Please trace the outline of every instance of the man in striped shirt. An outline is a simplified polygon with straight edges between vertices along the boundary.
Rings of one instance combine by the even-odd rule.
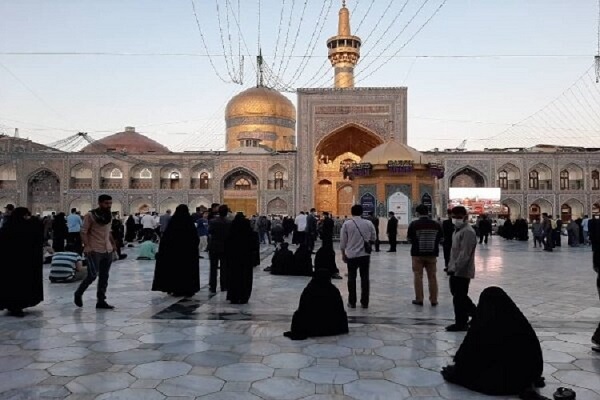
[[[409,226],[407,236],[408,240],[411,244],[412,265],[414,276],[414,281],[415,299],[411,303],[422,307],[424,298],[423,287],[423,269],[427,274],[429,286],[429,298],[432,306],[438,306],[437,262],[437,258],[439,254],[439,245],[443,235],[442,229],[439,223],[433,220],[429,216],[429,208],[421,203],[416,209],[419,219],[412,222]]]
[[[63,252],[58,252],[52,255],[52,259],[49,278],[52,283],[67,283],[82,280],[86,273],[82,265],[82,257],[76,252],[75,245],[71,243],[69,243]]]

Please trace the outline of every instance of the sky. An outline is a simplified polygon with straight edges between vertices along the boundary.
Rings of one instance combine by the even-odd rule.
[[[55,142],[82,131],[97,139],[130,126],[174,150],[219,149],[224,147],[224,106],[233,95],[256,84],[255,59],[260,45],[268,70],[267,83],[290,92],[285,94],[295,103],[295,87],[331,87],[334,73],[327,61],[326,39],[336,34],[339,0],[4,0],[0,2],[0,132],[11,134],[17,126],[22,136],[43,143]],[[542,109],[539,119],[548,120],[553,112],[543,107],[562,93],[592,66],[598,47],[598,0],[346,0],[352,15],[352,31],[363,39],[362,58],[356,70],[357,86],[387,87],[408,86],[408,143],[420,150],[457,147],[465,138],[469,149],[483,148],[492,137],[508,148],[521,134],[544,143],[544,132],[538,128],[515,132],[513,125]],[[589,127],[579,131],[600,143],[599,109],[589,111]],[[599,86],[588,85],[580,89],[600,93]],[[242,86],[230,81],[243,80]]]

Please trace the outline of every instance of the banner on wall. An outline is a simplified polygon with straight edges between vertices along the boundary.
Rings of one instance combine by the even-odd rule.
[[[367,215],[371,212],[375,213],[376,205],[376,201],[375,197],[371,194],[370,193],[366,193],[361,197],[360,202],[360,203],[363,208],[363,215]]]
[[[411,222],[410,215],[411,208],[410,204],[410,200],[408,196],[401,192],[395,192],[389,197],[388,202],[388,211],[393,212],[398,220],[399,225],[407,225]]]
[[[476,215],[487,214],[496,215],[502,213],[501,194],[501,188],[451,188],[449,190],[449,195],[448,208],[452,208],[456,206],[464,206],[470,215],[474,214]]]

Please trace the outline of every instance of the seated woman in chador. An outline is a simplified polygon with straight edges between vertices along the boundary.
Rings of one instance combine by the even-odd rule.
[[[311,254],[310,250],[306,244],[302,243],[299,247],[294,254],[294,261],[293,268],[289,269],[288,275],[303,276],[313,276],[313,268]]]
[[[472,323],[454,359],[455,364],[443,368],[442,375],[448,381],[487,395],[499,395],[503,396],[520,395],[524,398],[541,398],[539,397],[524,397],[533,393],[533,386],[543,386],[543,361],[541,347],[535,332],[526,318],[509,296],[500,287],[489,287],[482,292]]]
[[[349,333],[347,316],[341,295],[337,287],[331,283],[331,272],[325,269],[320,269],[315,272],[315,276],[309,283],[302,293],[298,310],[294,314],[290,331],[283,334],[293,340],[303,340],[309,337],[330,336]]]
[[[272,258],[272,262],[270,272],[274,275],[288,275],[293,267],[294,265],[294,254],[290,251],[288,247],[288,243],[284,243],[286,242],[280,244],[278,249],[275,252]]]

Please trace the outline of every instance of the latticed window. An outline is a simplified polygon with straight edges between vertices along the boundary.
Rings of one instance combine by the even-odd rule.
[[[173,172],[171,172],[170,177],[171,180],[179,180],[180,178],[180,173],[175,171]]]
[[[569,172],[566,170],[564,170],[560,172],[560,188],[561,190],[565,190],[569,189]]]
[[[235,182],[234,187],[235,190],[251,190],[251,183],[248,179],[244,178],[240,178],[242,179],[239,179]]]
[[[591,175],[592,179],[592,190],[600,190],[600,173],[598,170],[594,170]]]
[[[534,170],[529,173],[529,188],[532,189],[539,189],[539,173],[535,170]]]
[[[123,174],[122,171],[117,168],[113,168],[108,176],[112,179],[121,179],[123,178]]]
[[[152,179],[152,173],[148,168],[144,168],[140,173],[140,179]]]
[[[274,175],[274,188],[275,190],[279,190],[283,189],[284,185],[284,176],[283,172],[279,171],[276,171]]]
[[[499,172],[499,187],[502,189],[508,189],[508,175],[507,171],[503,170]]]
[[[208,173],[204,172],[202,173],[201,173],[199,177],[200,179],[200,189],[209,189],[209,177]]]

